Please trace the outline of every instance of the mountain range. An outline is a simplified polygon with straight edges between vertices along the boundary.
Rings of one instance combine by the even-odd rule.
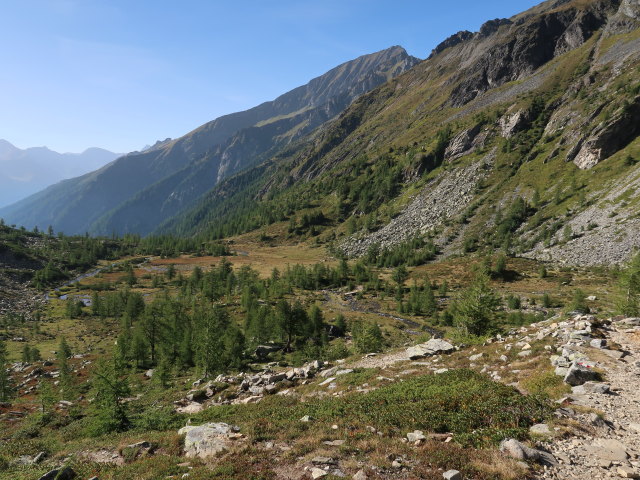
[[[81,153],[59,153],[51,150],[46,147],[38,147],[23,149],[19,149],[6,140],[0,139],[0,206],[11,204],[41,190],[46,187],[61,180],[71,178],[97,169],[121,155],[99,148],[89,148]]]
[[[275,227],[288,221],[288,236],[317,236],[317,242],[351,257],[396,249],[417,238],[428,239],[443,256],[486,248],[501,249],[525,256],[589,265],[622,262],[640,245],[640,166],[640,84],[636,77],[640,63],[640,5],[634,0],[549,0],[513,17],[489,20],[477,32],[461,31],[442,41],[424,62],[410,56],[398,46],[345,63],[297,89],[247,111],[221,117],[176,140],[162,142],[145,151],[127,155],[97,171],[55,185],[0,211],[7,222],[29,226],[50,224],[66,232],[201,235],[204,241],[257,230],[264,236],[283,233]]]
[[[1,210],[0,215],[8,222],[28,227],[50,225],[67,233],[81,233],[87,231],[97,234],[126,233],[151,233],[159,223],[186,208],[223,179],[268,157],[270,153],[297,140],[340,113],[357,97],[409,69],[419,62],[400,47],[393,47],[342,64],[304,85],[249,110],[220,117],[175,140],[161,142],[142,152],[131,153],[96,171],[52,186],[24,200]]]

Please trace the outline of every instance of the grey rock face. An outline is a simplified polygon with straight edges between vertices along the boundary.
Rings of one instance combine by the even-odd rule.
[[[613,119],[598,126],[587,140],[579,144],[579,150],[573,159],[566,158],[573,161],[575,165],[584,170],[592,168],[600,162],[626,146],[630,142],[640,133],[640,97],[636,97],[628,106],[618,111]]]
[[[456,107],[465,105],[487,90],[497,87],[507,82],[519,79],[531,73],[557,56],[581,45],[592,36],[597,29],[606,24],[609,15],[616,6],[604,0],[591,5],[588,9],[582,10],[573,8],[553,10],[541,15],[522,20],[522,24],[515,28],[499,28],[500,24],[487,26],[486,30],[490,37],[487,41],[493,43],[478,49],[477,56],[468,60],[472,65],[459,76],[463,79],[451,94],[450,103]],[[484,35],[479,35],[480,41]]]
[[[447,49],[455,46],[474,37],[474,33],[464,30],[466,31],[461,31],[449,37],[442,42],[438,45],[433,50],[429,58],[431,58],[438,54]]]
[[[527,127],[530,121],[530,116],[527,110],[522,109],[514,112],[507,113],[500,119],[498,123],[502,136],[506,138],[511,138],[518,132]]]
[[[478,135],[482,125],[477,125],[469,129],[465,129],[453,138],[445,151],[445,159],[452,159],[461,156],[473,148],[474,140]]]

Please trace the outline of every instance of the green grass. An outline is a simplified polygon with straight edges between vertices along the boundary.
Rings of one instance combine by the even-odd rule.
[[[455,439],[464,444],[479,446],[491,445],[508,436],[526,438],[529,425],[545,418],[550,412],[548,404],[536,397],[522,396],[513,388],[492,381],[487,377],[469,370],[453,370],[444,374],[419,377],[386,386],[371,392],[330,399],[313,400],[303,403],[287,397],[270,397],[256,405],[237,405],[212,408],[194,417],[192,422],[221,421],[238,425],[255,440],[268,440],[286,437],[295,438],[305,434],[306,430],[323,429],[337,423],[355,434],[366,434],[365,426],[372,426],[388,435],[401,436],[416,429],[437,433],[453,433]],[[298,420],[306,414],[316,420],[307,424]]]

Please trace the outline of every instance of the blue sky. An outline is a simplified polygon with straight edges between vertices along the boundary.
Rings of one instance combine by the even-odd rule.
[[[0,136],[21,148],[45,145],[60,152],[79,151],[95,145],[119,152],[135,150],[158,139],[175,138],[220,115],[246,109],[272,99],[347,60],[394,45],[404,46],[409,53],[424,59],[438,42],[461,29],[476,30],[487,19],[510,16],[539,3],[534,0],[459,0],[452,2],[425,0],[240,0],[230,1],[208,0],[1,0],[0,43]]]

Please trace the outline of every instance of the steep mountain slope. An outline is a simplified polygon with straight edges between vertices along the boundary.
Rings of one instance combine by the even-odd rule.
[[[345,63],[270,102],[266,102],[252,109],[218,118],[176,140],[162,142],[143,152],[135,152],[120,158],[108,166],[95,172],[52,187],[10,207],[0,210],[0,215],[9,222],[27,226],[52,224],[55,228],[69,233],[91,231],[104,233],[132,231],[148,232],[159,221],[177,210],[172,203],[187,204],[201,193],[213,187],[219,180],[260,160],[262,154],[311,130],[343,110],[359,95],[405,71],[417,63],[418,59],[411,57],[400,47],[394,47]],[[106,213],[132,199],[132,203],[111,214],[104,220],[98,220]],[[197,176],[198,183],[180,184],[180,178]],[[196,160],[198,167],[188,173],[180,171]],[[165,179],[165,182],[147,192],[142,191]],[[167,179],[177,171],[178,178]]]
[[[640,63],[639,3],[631,0],[548,1],[514,18],[489,21],[477,33],[459,32],[436,48],[430,58],[405,74],[360,98],[333,123],[257,168],[221,183],[195,208],[164,224],[159,230],[219,237],[254,229],[287,219],[292,233],[321,235],[317,238],[352,256],[391,250],[419,235],[429,237],[443,254],[497,248],[548,260],[550,246],[557,258],[573,263],[597,264],[623,261],[640,243],[637,209],[640,203],[635,178],[638,173],[640,84],[636,78]],[[324,218],[316,226],[311,218]]]
[[[19,149],[7,141],[0,139],[0,206],[8,205],[39,191],[48,186],[61,180],[74,177],[99,168],[121,155],[99,148],[90,148],[81,153],[60,153],[50,150],[46,147],[39,147],[24,149]]]

